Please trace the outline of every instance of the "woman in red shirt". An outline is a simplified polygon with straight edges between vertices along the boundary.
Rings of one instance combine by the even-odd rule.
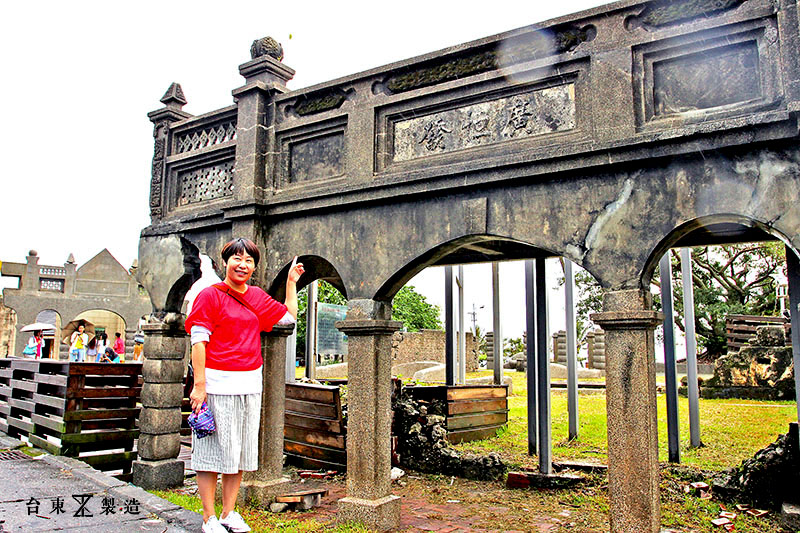
[[[125,347],[124,341],[121,338],[121,333],[116,331],[115,336],[115,341],[112,349],[113,349],[116,354],[124,359]]]
[[[226,244],[220,252],[227,272],[224,282],[208,287],[199,293],[186,320],[186,331],[191,334],[194,386],[190,396],[192,408],[197,413],[205,400],[213,413],[217,431],[199,440],[193,433],[192,469],[197,472],[198,489],[203,506],[204,532],[219,533],[251,531],[234,508],[243,472],[258,470],[258,440],[261,405],[262,380],[261,371],[262,361],[260,333],[270,331],[275,324],[295,324],[297,313],[297,281],[304,272],[303,265],[293,261],[287,278],[285,303],[279,303],[258,287],[246,285],[261,258],[254,242],[238,237]],[[218,472],[222,474],[222,512],[218,521],[215,514],[214,503]]]

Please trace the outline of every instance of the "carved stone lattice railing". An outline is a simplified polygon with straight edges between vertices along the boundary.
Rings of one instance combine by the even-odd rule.
[[[66,276],[66,269],[62,267],[40,267],[40,275],[45,276]]]
[[[233,192],[233,176],[234,160],[230,160],[185,171],[178,173],[179,193],[176,205],[181,206],[199,202],[231,196]]]
[[[175,154],[181,154],[221,144],[236,139],[236,119],[229,121],[209,126],[177,135],[175,141]]]

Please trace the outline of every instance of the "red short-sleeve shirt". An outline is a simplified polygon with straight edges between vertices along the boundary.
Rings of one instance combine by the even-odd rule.
[[[206,368],[229,371],[243,371],[254,370],[262,366],[260,331],[268,332],[287,312],[286,306],[276,301],[259,287],[249,286],[244,294],[237,293],[237,296],[246,301],[257,313],[255,314],[232,296],[212,286],[202,290],[195,299],[190,313],[185,322],[186,331],[190,334],[192,325],[203,326],[211,332],[210,339],[206,346]]]

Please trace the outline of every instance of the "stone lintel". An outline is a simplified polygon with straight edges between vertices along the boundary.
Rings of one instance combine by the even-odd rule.
[[[239,66],[239,72],[246,80],[248,84],[256,81],[265,82],[277,82],[284,85],[295,76],[295,70],[270,56],[264,55],[244,63]]]
[[[183,485],[184,481],[184,461],[175,459],[157,460],[155,461],[139,460],[132,462],[132,468],[133,484],[147,490],[158,490],[172,488]]]
[[[338,521],[356,521],[376,530],[385,531],[399,528],[400,522],[400,497],[393,495],[389,495],[379,499],[371,500],[349,497],[342,498],[338,502]]]
[[[147,115],[151,122],[156,123],[165,121],[168,122],[175,122],[189,118],[193,116],[192,114],[177,109],[164,107],[147,113]]]
[[[290,487],[291,482],[290,478],[282,477],[266,481],[261,481],[253,479],[247,479],[249,472],[245,472],[243,481],[241,483],[237,501],[240,505],[248,503],[260,507],[267,507],[270,503],[274,502],[276,496],[286,492]]]
[[[268,337],[287,337],[291,335],[294,330],[295,326],[294,324],[290,325],[275,325],[270,332],[266,332],[265,335]]]
[[[637,329],[652,330],[664,322],[664,316],[662,312],[643,310],[636,311],[614,311],[590,314],[592,321],[599,325],[604,330],[626,330]]]
[[[351,320],[337,321],[334,326],[348,336],[392,335],[393,333],[402,329],[402,322],[398,321],[386,320],[355,319],[357,320]]]

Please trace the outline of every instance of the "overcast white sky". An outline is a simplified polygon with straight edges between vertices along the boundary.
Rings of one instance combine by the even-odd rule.
[[[30,249],[38,250],[41,264],[62,265],[72,252],[80,266],[105,247],[127,268],[136,257],[140,230],[149,224],[148,204],[150,165],[153,152],[152,126],[145,114],[162,106],[158,101],[172,81],[180,82],[189,103],[183,109],[197,115],[232,104],[231,90],[243,84],[237,65],[248,61],[251,41],[270,34],[283,44],[286,63],[298,72],[288,87],[296,89],[603,4],[595,0],[570,0],[551,2],[495,0],[491,2],[410,0],[390,4],[371,1],[318,2],[152,1],[126,2],[74,1],[31,1],[5,2],[0,10],[0,43],[3,78],[0,95],[4,110],[0,138],[2,153],[2,232],[0,260],[22,262]],[[501,265],[504,336],[520,336],[524,325],[524,298],[521,261]],[[482,328],[491,329],[490,268],[486,265],[467,268],[467,308],[486,306],[477,313]],[[433,301],[442,304],[443,270],[435,268],[411,282]],[[551,329],[564,327],[558,304],[564,296],[550,295],[555,309]]]

